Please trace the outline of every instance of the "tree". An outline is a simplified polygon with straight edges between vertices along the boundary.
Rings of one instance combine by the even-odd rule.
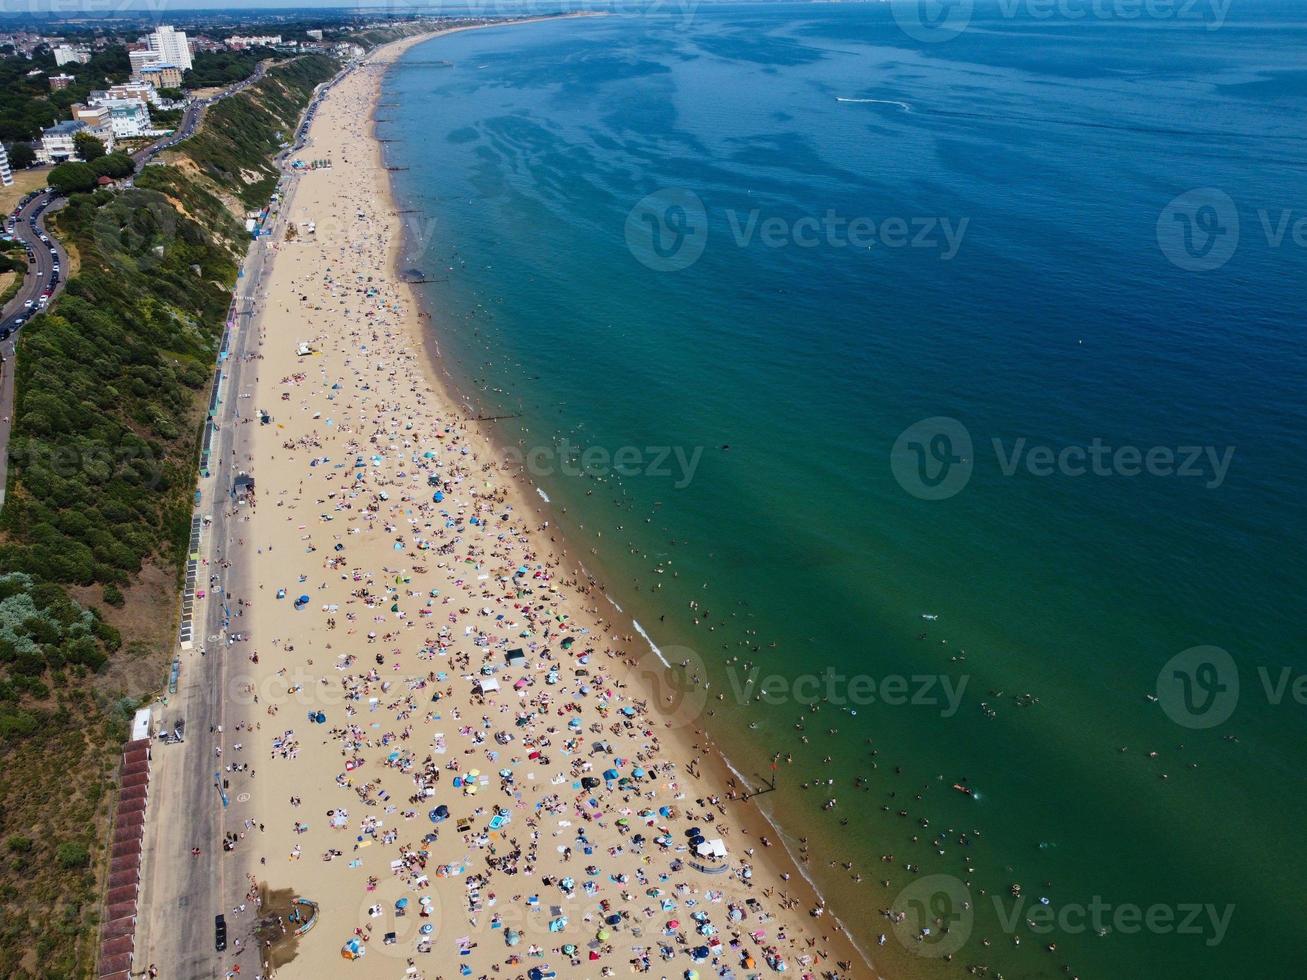
[[[87,132],[79,132],[74,135],[74,146],[77,153],[87,163],[97,160],[107,154],[103,142],[93,135]]]
[[[135,166],[131,158],[126,153],[114,152],[94,161],[91,166],[97,176],[108,176],[115,179],[121,179],[132,175],[135,171]]]
[[[36,156],[35,151],[30,142],[15,142],[9,147],[8,154],[13,169],[25,169],[35,164]]]
[[[97,186],[98,175],[90,165],[84,163],[68,162],[57,165],[51,171],[48,178],[48,184],[58,192],[65,195],[92,190]]]

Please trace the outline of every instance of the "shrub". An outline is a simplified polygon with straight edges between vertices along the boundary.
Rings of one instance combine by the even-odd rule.
[[[85,867],[89,862],[89,852],[86,846],[79,842],[64,842],[59,845],[56,851],[56,860],[60,867],[68,870]]]

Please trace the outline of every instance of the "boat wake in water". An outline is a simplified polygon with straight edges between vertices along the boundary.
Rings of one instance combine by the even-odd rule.
[[[894,100],[887,100],[864,98],[835,97],[837,101],[843,103],[866,104],[882,104],[898,106],[905,112],[911,112],[911,106],[905,102]]]

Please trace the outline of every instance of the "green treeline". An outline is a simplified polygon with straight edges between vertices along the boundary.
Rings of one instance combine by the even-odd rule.
[[[272,48],[252,48],[239,51],[199,52],[193,56],[191,69],[184,73],[183,88],[190,90],[213,87],[224,87],[247,78],[253,74],[259,62],[264,59],[282,57]]]

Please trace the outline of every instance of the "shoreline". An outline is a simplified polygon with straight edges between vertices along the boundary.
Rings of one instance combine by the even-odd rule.
[[[763,860],[779,874],[798,873],[816,903],[827,910],[823,914],[835,923],[863,966],[876,974],[870,950],[860,943],[846,924],[832,909],[820,887],[791,846],[794,837],[759,806],[754,805],[747,819],[762,825],[763,834],[753,833],[753,838],[772,834],[785,855],[784,861],[767,852]],[[428,381],[451,401],[470,410],[474,407],[473,401],[460,387],[456,378],[443,364],[435,318],[430,311],[428,300],[417,285],[404,283],[428,328],[416,331],[415,343],[426,355]],[[584,579],[593,583],[618,614],[627,618],[638,635],[666,671],[673,667],[640,623],[613,596],[601,578],[591,572],[582,559],[571,557],[564,540],[563,557]],[[719,786],[733,780],[750,789],[757,789],[736,767],[723,747],[705,729],[702,734],[710,746]],[[554,506],[553,501],[527,475],[520,467],[515,469],[500,462],[500,467],[518,486],[524,500],[536,508]],[[498,459],[503,460],[505,445],[488,425],[470,419],[473,426]],[[404,282],[402,262],[409,245],[409,231],[405,230],[393,257],[391,272],[399,282]],[[390,61],[392,68],[410,47],[473,27],[432,33],[405,45]],[[395,175],[386,171],[385,190],[391,210],[398,213],[400,206]],[[374,143],[377,138],[376,117],[387,70],[378,81],[370,114]],[[607,16],[606,10],[516,21],[514,25],[578,17]],[[380,160],[385,165],[385,144],[376,142]],[[681,737],[682,749],[692,752],[694,746]],[[653,711],[662,710],[655,700]]]
[[[413,369],[426,384],[441,414],[449,414],[448,409],[452,406],[454,410],[446,432],[461,440],[465,439],[463,452],[470,453],[473,461],[483,461],[482,474],[488,471],[494,474],[487,482],[488,486],[495,483],[494,477],[505,477],[506,486],[495,487],[496,509],[503,507],[505,502],[511,502],[511,508],[521,514],[529,514],[534,522],[549,516],[547,511],[542,515],[544,501],[535,498],[534,486],[498,463],[499,454],[493,436],[480,424],[466,418],[465,402],[447,371],[437,369],[440,357],[437,339],[428,319],[427,325],[422,324],[422,316],[410,315],[398,317],[402,321],[390,335],[391,339],[401,339],[406,334],[408,351],[402,351],[396,348],[391,351],[395,356],[390,375],[394,376],[398,369],[397,365],[407,356],[412,363],[405,362],[404,367]],[[780,838],[781,850],[761,848],[756,855],[751,855],[750,864],[767,871],[781,882],[776,889],[787,888],[794,891],[797,883],[791,879],[787,882],[779,876],[797,871],[805,884],[800,890],[807,894],[795,897],[787,910],[777,908],[768,910],[776,914],[772,922],[782,922],[787,929],[806,934],[812,924],[822,920],[810,918],[797,908],[803,905],[813,908],[820,898],[800,863],[793,860],[793,856],[789,854],[784,834],[773,825],[765,813],[760,808],[738,809],[729,815],[725,806],[718,804],[717,808],[733,833],[730,847],[732,859],[738,859],[739,855],[735,853],[740,837],[749,837],[751,851],[753,840],[770,832]],[[658,746],[658,759],[676,760],[671,763],[674,768],[677,762],[684,763],[689,774],[696,777],[696,791],[706,784],[710,790],[720,790],[730,784],[732,770],[729,761],[719,747],[701,730],[687,730],[697,717],[693,716],[683,724],[677,723],[683,720],[660,713],[663,728],[653,740],[656,745],[660,737],[669,743],[667,747]],[[356,82],[365,89],[367,111],[364,123],[371,131],[375,126],[375,111],[380,98],[382,79],[395,60],[381,61],[382,58],[396,59],[411,47],[449,33],[486,27],[501,27],[562,18],[551,17],[511,22],[507,24],[495,24],[458,28],[405,39],[380,48],[352,72],[335,82],[331,94],[325,98],[307,132],[305,137],[308,144],[313,145],[316,131],[322,128],[324,119],[329,117],[338,107],[333,103],[347,97],[340,90]],[[401,305],[411,311],[419,310],[422,304],[418,291],[413,285],[405,283],[398,273],[398,265],[407,244],[395,233],[403,231],[398,227],[393,182],[385,169],[383,147],[375,138],[373,131],[363,154],[371,158],[372,187],[362,187],[359,192],[360,199],[366,198],[369,189],[377,195],[384,235],[388,243],[385,258],[385,273],[390,282],[377,283],[372,288],[399,296],[407,296],[408,303],[401,302],[393,304],[396,311]],[[596,586],[584,566],[570,555],[564,543],[555,542],[553,534],[545,534],[545,528],[552,529],[547,519],[543,525],[537,526],[533,545],[542,545],[547,556],[537,555],[537,560],[544,559],[544,566],[551,570],[547,580],[555,578],[565,586],[578,588],[574,602],[581,605],[594,599],[593,590]],[[274,363],[263,367],[263,371],[270,371],[274,366],[293,365],[297,362],[293,357],[289,358],[284,348],[307,339],[303,334],[321,330],[323,318],[308,317],[311,322],[303,326],[297,324],[289,329],[300,332],[293,334],[286,329],[268,321],[268,312],[266,308],[249,327],[260,341],[268,341],[278,352],[270,350],[266,354],[260,353],[259,358],[266,356]],[[608,665],[624,676],[615,682],[620,686],[624,683],[632,687],[641,686],[637,679],[639,656],[633,656],[621,640],[607,639],[611,629],[602,629],[609,625],[605,617],[596,616],[592,627],[588,626],[585,632],[593,631],[586,641],[601,634],[618,649],[610,655],[610,663],[603,668],[606,674]],[[282,460],[283,454],[275,449],[268,453],[266,441],[257,438],[261,433],[256,429],[256,451],[251,462],[251,470],[260,480],[260,499],[269,494],[268,483],[284,497],[288,492],[290,484],[275,477],[270,481],[261,474],[267,471],[263,464],[267,463],[270,469],[275,469]],[[866,957],[841,924],[828,912],[825,921],[836,921],[835,935],[820,940],[824,948],[828,948],[830,952],[821,962],[843,960],[866,962]],[[296,975],[329,961],[319,956],[323,949],[332,945],[319,935],[312,935],[301,943],[302,951],[284,968],[288,975]],[[262,614],[271,599],[261,596],[257,609],[252,603],[245,606],[245,611],[251,613],[254,621],[253,633],[257,640],[265,635],[265,626],[271,631],[279,633],[285,629],[285,617],[291,615],[284,604],[280,609],[273,607],[281,615],[270,619]],[[284,224],[290,223],[299,213],[296,209],[301,206],[301,196],[304,190],[303,182],[310,175],[306,173],[294,176],[281,209],[281,219]],[[250,571],[249,579],[252,585],[262,576],[270,576],[275,580],[281,569],[272,565],[271,559],[257,560],[246,548],[241,565]],[[270,871],[261,871],[264,862],[254,863],[246,850],[241,856],[240,862],[250,872],[266,879],[266,884],[273,888],[296,887],[294,883],[281,880],[285,876],[277,875]],[[266,691],[277,688],[278,682],[274,679],[283,676],[286,668],[275,672],[269,665],[248,672],[252,681],[251,688]],[[256,389],[258,393],[253,405],[259,407],[271,407],[280,415],[282,411],[289,411],[289,406],[281,406],[268,390],[269,386],[278,383],[265,378],[261,379]],[[290,297],[285,289],[278,291],[278,281],[285,278],[286,269],[277,269],[274,264],[266,302],[268,308],[277,300],[288,301]],[[241,726],[255,726],[267,720],[273,706],[266,704],[262,714],[254,708],[254,704],[260,703],[256,694],[254,700],[246,705],[250,710],[246,711]],[[284,639],[307,643],[312,648],[315,642],[323,640],[324,636],[318,630],[307,629],[302,631],[294,631]],[[300,246],[308,243],[297,240],[294,245],[282,239],[273,246],[283,266],[290,260],[284,257],[300,250]],[[272,737],[256,729],[243,736],[260,749],[267,748]],[[340,909],[327,910],[324,900],[323,921],[317,929],[336,928],[337,924],[326,920],[340,918]],[[268,551],[272,550],[274,540],[283,545],[284,554],[284,534],[269,533],[266,537],[260,533],[258,541],[268,540]],[[348,163],[351,171],[357,169],[344,155],[345,150],[358,145],[347,142],[338,147],[342,160]],[[320,814],[310,809],[307,814],[311,827],[322,819]],[[289,701],[297,700],[291,694],[306,694],[303,684],[295,691],[287,690],[285,697]],[[261,512],[257,517],[247,513],[245,520],[253,519],[259,526],[265,523]],[[273,832],[272,839],[291,840],[286,838],[284,830]],[[325,701],[325,697],[320,700],[310,692],[309,706]],[[280,653],[294,652],[295,646],[288,641]],[[335,788],[328,783],[314,788],[330,792]],[[449,932],[455,932],[467,929],[465,925],[451,926]],[[330,233],[325,229],[317,234],[320,242]],[[319,339],[325,356],[328,343],[325,339]],[[333,945],[329,951],[336,960],[340,957]],[[598,612],[597,606],[584,611],[592,616]],[[512,884],[519,887],[527,883],[517,878]],[[325,297],[321,293],[314,297],[325,305]],[[702,779],[694,771],[702,766],[704,771]],[[373,843],[360,837],[359,840],[365,847]],[[442,939],[447,939],[446,930],[442,929],[438,936]],[[569,616],[581,612],[573,606],[569,611]],[[301,718],[287,724],[304,725]],[[293,283],[296,287],[291,293],[297,292],[305,287]],[[375,342],[378,335],[374,320],[373,337]],[[560,591],[550,583],[549,589],[556,594]],[[770,899],[771,895],[769,888],[761,894]],[[650,640],[649,644],[650,652],[656,653],[656,649]],[[319,153],[318,147],[310,150],[306,146],[306,152]],[[318,433],[318,426],[308,426],[311,431]],[[400,594],[397,590],[395,606],[399,605]],[[620,606],[609,597],[610,602],[620,611]],[[306,744],[302,749],[307,756],[310,750]],[[608,597],[606,589],[599,587],[604,597]],[[275,647],[284,637],[280,636],[273,643]],[[268,583],[258,582],[258,588],[262,589]],[[319,686],[316,690],[325,696],[326,692]],[[340,718],[333,716],[329,722],[338,722]],[[313,666],[313,660],[307,660],[305,666]],[[326,678],[319,678],[320,684],[327,684]],[[308,521],[297,528],[304,531]],[[335,702],[330,706],[338,709],[340,702]],[[365,908],[368,904],[365,899],[359,909]],[[260,642],[261,651],[266,651],[267,647]],[[299,540],[307,539],[311,535],[302,535]],[[652,676],[646,670],[644,680]],[[290,420],[279,425],[291,426]],[[282,500],[275,506],[279,507],[287,501]],[[324,171],[325,175],[331,175],[331,169]],[[345,365],[350,363],[348,358],[343,358]],[[549,636],[549,627],[545,628],[545,635]],[[315,955],[307,955],[312,947]],[[652,698],[645,698],[646,702],[657,700]],[[454,911],[447,906],[444,911],[450,912]],[[386,313],[394,312],[387,306]],[[816,939],[810,948],[816,948]],[[441,373],[446,375],[445,380],[440,377]],[[355,550],[355,546],[351,544],[350,551]],[[234,685],[229,685],[230,690],[235,690]],[[297,756],[300,750],[297,746],[295,751]],[[373,941],[373,949],[379,946]],[[284,817],[289,813],[284,812],[280,815]],[[287,518],[293,519],[288,511]],[[267,811],[260,805],[261,812]],[[262,855],[265,862],[268,855]],[[283,394],[281,401],[287,400]],[[628,642],[632,637],[624,637]],[[316,587],[308,590],[317,591]],[[264,824],[259,824],[261,831]],[[327,643],[329,649],[333,644]],[[588,616],[585,622],[590,623]],[[412,408],[411,402],[407,407]]]

